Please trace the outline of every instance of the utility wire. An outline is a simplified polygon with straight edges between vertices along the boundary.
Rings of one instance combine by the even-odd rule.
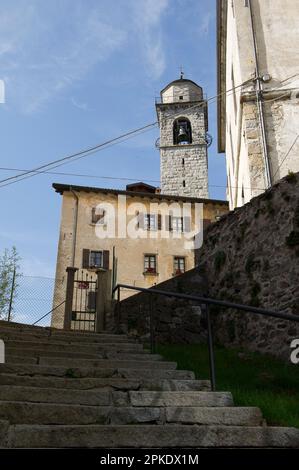
[[[0,188],[1,188],[36,175],[40,173],[45,173],[44,169],[51,167],[54,169],[67,163],[89,155],[107,147],[113,145],[142,132],[153,128],[158,124],[158,120],[152,123],[126,133],[102,143],[86,149],[48,163],[14,176],[0,180]],[[255,80],[251,78],[252,79],[247,80],[241,84],[214,96],[187,109],[189,110],[196,107],[202,106],[206,106],[208,102],[216,101],[220,96],[232,94],[237,89]],[[299,72],[281,81],[282,83],[298,75],[299,75]],[[169,113],[169,117],[173,119],[175,116]],[[168,118],[167,113],[164,117]],[[280,85],[276,87],[274,88],[279,88]]]
[[[299,133],[298,133],[290,147],[282,160],[277,169],[274,175],[273,174],[273,179],[274,179],[279,170],[289,155],[291,151],[295,145],[299,137]]]
[[[44,171],[43,174],[59,175],[64,176],[82,177],[87,178],[98,179],[117,180],[135,182],[138,180],[138,178],[119,177],[113,176],[84,174],[78,173],[56,172],[48,171]],[[23,169],[3,167],[0,167],[0,171],[18,171],[25,172],[29,170]],[[156,183],[160,184],[160,180],[149,179],[145,179],[142,177],[140,177],[139,180],[143,182],[152,183]],[[255,187],[249,188],[242,186],[239,187],[231,186],[231,188],[238,189],[247,189],[266,190],[266,188]],[[226,188],[226,185],[217,185],[209,184],[208,187],[222,188]]]
[[[109,144],[118,143],[124,138],[129,138],[136,134],[148,129],[152,128],[158,124],[158,121],[154,121],[156,122],[144,126],[138,129],[134,130],[115,138],[87,149],[51,162],[36,168],[28,171],[21,174],[15,175],[11,177],[0,180],[0,188],[4,187],[27,178],[43,172],[44,169],[50,167],[53,169],[66,163],[70,160],[74,161],[78,159],[78,158],[82,158],[91,154],[98,151],[104,147],[106,148]],[[249,79],[241,84],[234,87],[233,88],[214,96],[206,100],[201,103],[191,106],[188,110],[197,107],[206,106],[208,101],[209,102],[220,97],[221,95],[230,93],[236,89],[241,87],[253,80]],[[163,118],[170,118],[174,119],[177,117],[171,113],[163,115]],[[11,181],[8,183],[6,182]]]

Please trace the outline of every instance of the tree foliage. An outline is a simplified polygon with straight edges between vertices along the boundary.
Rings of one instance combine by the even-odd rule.
[[[13,314],[13,308],[17,293],[18,279],[21,275],[19,271],[20,269],[20,257],[15,246],[10,249],[4,249],[3,253],[0,256],[0,319],[4,320],[8,319],[11,296],[11,293],[13,293],[12,298],[12,305],[11,314]],[[14,289],[13,286],[13,282],[14,272],[15,276]]]

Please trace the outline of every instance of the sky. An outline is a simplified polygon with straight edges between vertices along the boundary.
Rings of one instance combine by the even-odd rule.
[[[209,98],[216,95],[216,2],[207,0],[0,0],[0,78],[5,84],[5,103],[0,104],[0,180],[12,176],[19,172],[5,169],[30,169],[100,143],[126,132],[156,121],[155,99],[166,84],[178,78],[182,66],[186,77],[200,84]],[[126,182],[120,179],[108,180],[94,176],[107,176],[159,182],[159,152],[154,146],[160,132],[157,127],[135,137],[52,171],[92,175],[90,177],[43,174],[0,188],[0,252],[15,245],[22,259],[21,270],[24,275],[54,277],[55,271],[61,207],[61,197],[52,188],[52,182],[124,189]],[[225,155],[217,153],[216,105],[212,102],[209,107],[209,132],[214,139],[209,151],[209,195],[215,199],[225,199],[226,174],[225,169]]]

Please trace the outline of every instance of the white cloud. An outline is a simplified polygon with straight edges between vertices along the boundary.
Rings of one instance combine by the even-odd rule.
[[[130,46],[135,54],[140,55],[147,74],[150,78],[158,79],[166,68],[166,55],[164,49],[161,22],[170,0],[128,0],[124,2],[118,0],[116,5],[108,0],[96,1],[88,3],[84,0],[71,0],[44,2],[33,0],[16,0],[12,2],[6,1],[0,17],[0,41],[1,79],[5,80],[7,108],[13,106],[26,113],[32,113],[41,108],[54,97],[69,89],[76,83],[84,79],[96,65],[108,59],[116,52]]]
[[[2,72],[7,88],[7,103],[16,105],[21,110],[29,113],[38,109],[51,98],[70,86],[75,82],[83,79],[96,64],[107,59],[126,42],[127,32],[118,25],[109,24],[105,20],[106,16],[102,14],[100,8],[86,8],[85,3],[80,2],[76,3],[74,8],[70,8],[73,3],[66,2],[58,13],[54,1],[52,10],[48,3],[45,13],[41,4],[33,0],[27,1],[25,8],[20,5],[7,6],[5,15],[0,18],[0,55],[2,63]]]
[[[153,2],[152,0],[140,0],[136,2],[133,0],[131,4],[134,22],[137,27],[138,35],[148,73],[151,78],[158,79],[163,73],[166,67],[166,56],[163,44],[163,37],[161,27],[161,19],[167,8],[169,3],[169,0],[161,0]]]
[[[199,29],[201,35],[207,35],[209,32],[210,26],[212,22],[213,20],[214,22],[214,12],[212,11],[207,11],[206,13],[202,15],[200,24]]]

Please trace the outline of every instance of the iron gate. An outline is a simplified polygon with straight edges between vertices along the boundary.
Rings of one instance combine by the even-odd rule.
[[[97,288],[97,278],[96,274],[85,272],[82,270],[78,270],[75,275],[74,282],[74,290],[73,294],[71,330],[90,331],[95,331],[96,325],[96,310]]]

